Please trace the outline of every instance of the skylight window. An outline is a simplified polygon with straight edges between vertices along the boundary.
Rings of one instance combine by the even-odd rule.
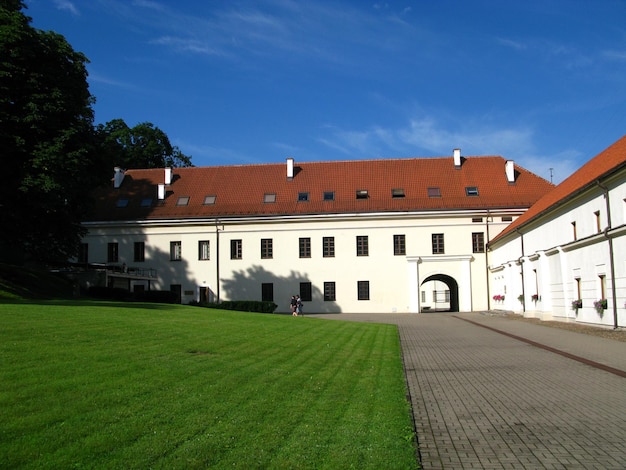
[[[369,190],[357,190],[356,193],[356,199],[368,199],[369,196],[368,191]]]
[[[441,197],[440,187],[428,187],[427,190],[428,197],[434,198],[435,197]]]
[[[264,202],[267,203],[275,203],[276,201],[276,194],[274,193],[266,193],[264,196]]]
[[[141,207],[150,207],[152,204],[152,198],[143,198],[141,202]]]
[[[307,192],[299,192],[298,195],[298,201],[300,202],[304,202],[309,201],[309,193]]]
[[[214,195],[206,195],[203,202],[204,205],[211,205],[215,204],[216,200],[216,196]]]
[[[405,196],[405,194],[404,189],[400,188],[394,188],[396,189],[392,189],[392,198],[404,198]]]
[[[326,201],[334,201],[334,192],[332,191],[325,191],[323,194],[323,200]]]
[[[182,196],[178,198],[176,205],[179,206],[187,206],[189,202],[190,197],[186,196]]]
[[[117,200],[116,207],[120,208],[124,208],[128,206],[129,201],[128,198],[121,198]]]
[[[470,186],[465,188],[467,197],[468,196],[477,196],[479,195],[478,188],[474,186]]]

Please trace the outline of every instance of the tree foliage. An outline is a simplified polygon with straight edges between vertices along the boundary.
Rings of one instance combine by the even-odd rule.
[[[110,178],[110,169],[105,169],[106,162],[98,156],[93,124],[93,99],[88,89],[86,64],[88,60],[84,55],[73,50],[64,37],[56,33],[37,30],[30,25],[31,19],[23,13],[24,2],[15,0],[1,0],[0,5],[0,144],[2,159],[0,190],[0,256],[10,253],[24,253],[39,261],[66,258],[75,253],[83,233],[80,223],[89,209],[88,193],[99,183]]]
[[[102,143],[102,150],[112,164],[126,169],[135,168],[192,167],[191,157],[184,155],[177,146],[172,146],[168,137],[161,129],[148,122],[141,123],[131,128],[121,119],[115,119],[97,127],[97,132]]]

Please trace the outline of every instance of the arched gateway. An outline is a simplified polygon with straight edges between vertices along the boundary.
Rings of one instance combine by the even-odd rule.
[[[448,288],[444,290],[432,288],[429,292],[424,291],[424,297],[428,294],[432,295],[433,311],[438,311],[459,312],[459,290],[457,281],[450,276],[443,274],[435,274],[426,278],[421,284],[421,289],[430,284],[436,285],[437,282],[442,283]],[[438,307],[439,304],[443,308]]]

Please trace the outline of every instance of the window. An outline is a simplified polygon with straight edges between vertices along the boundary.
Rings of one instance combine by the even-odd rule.
[[[571,223],[573,232],[573,238],[575,242],[577,239],[577,230],[576,223],[575,221]]]
[[[392,189],[392,198],[404,198],[405,196],[405,194],[404,189],[400,188],[394,188],[396,189]]]
[[[485,253],[484,234],[483,232],[474,232],[476,233],[472,233],[472,247],[473,253]]]
[[[323,237],[323,257],[334,257],[335,255],[335,250],[334,237]]]
[[[596,227],[597,233],[599,233],[603,230],[601,230],[601,226],[600,211],[596,211],[594,212],[596,223]]]
[[[189,203],[189,199],[191,199],[187,196],[182,196],[178,198],[177,201],[176,205],[179,206],[187,206]]]
[[[357,236],[356,239],[356,246],[357,256],[368,256],[368,236]]]
[[[233,259],[242,259],[242,240],[240,239],[234,239],[230,241],[231,254],[230,258]]]
[[[472,218],[472,223],[482,223],[483,221],[484,220],[480,217],[476,218]]]
[[[369,300],[370,293],[369,292],[369,281],[358,281],[357,285],[358,295],[358,300]]]
[[[198,242],[198,259],[201,260],[209,260],[210,258],[210,242],[207,240],[203,240]]]
[[[203,205],[214,205],[216,201],[216,196],[214,195],[208,195],[204,197]]]
[[[512,220],[512,216],[503,216],[501,219],[502,222],[511,222]]]
[[[324,282],[324,301],[335,301],[336,299],[336,289],[335,282]]]
[[[428,197],[433,198],[437,197],[441,197],[440,187],[428,187],[427,190]]]
[[[468,196],[477,196],[479,195],[478,188],[474,186],[470,186],[465,188],[467,197]]]
[[[323,194],[323,200],[326,201],[334,201],[334,192],[330,191],[325,191]]]
[[[312,283],[310,282],[301,282],[300,285],[300,290],[299,294],[302,301],[304,302],[304,301],[308,302],[312,301]]]
[[[276,194],[274,193],[266,193],[264,196],[264,202],[267,203],[275,203],[276,201]]]
[[[405,239],[405,235],[394,235],[393,237],[394,251],[394,255],[406,255]]]
[[[107,261],[110,262],[118,262],[119,260],[119,247],[118,243],[114,242],[110,243],[108,243],[107,254]]]
[[[274,298],[273,291],[273,283],[262,283],[261,289],[262,291],[261,299],[262,301],[273,302]]]
[[[444,234],[438,233],[436,234],[432,234],[432,253],[435,254],[443,254],[444,252]]]
[[[178,261],[182,260],[182,242],[180,241],[174,241],[170,242],[170,260],[173,261]]]
[[[141,262],[145,261],[145,242],[135,242],[134,245],[134,261],[137,262]]]
[[[356,199],[366,199],[370,196],[368,196],[368,191],[366,190],[357,190],[356,193]]]
[[[81,243],[79,249],[78,258],[78,262],[83,263],[87,263],[89,258],[88,257],[88,244],[86,243]]]
[[[309,238],[300,238],[299,241],[299,257],[302,258],[310,258],[311,256],[311,239]]]
[[[141,207],[151,207],[152,205],[153,199],[151,198],[143,198],[141,202]]]
[[[305,202],[309,201],[309,193],[307,192],[299,192],[298,195],[298,202]]]
[[[119,198],[116,203],[116,207],[120,208],[124,208],[128,206],[129,200],[126,198]]]
[[[269,259],[273,258],[273,239],[261,239],[261,258],[264,259]]]
[[[606,277],[604,274],[600,275],[599,276],[599,283],[600,299],[606,299]]]

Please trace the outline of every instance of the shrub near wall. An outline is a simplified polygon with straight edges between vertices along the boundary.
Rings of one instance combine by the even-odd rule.
[[[201,304],[193,303],[196,305],[204,306],[210,308],[215,308],[227,310],[231,310],[264,313],[273,313],[277,307],[276,303],[268,301],[255,301],[244,300],[240,301],[225,301],[218,303],[211,303]]]

